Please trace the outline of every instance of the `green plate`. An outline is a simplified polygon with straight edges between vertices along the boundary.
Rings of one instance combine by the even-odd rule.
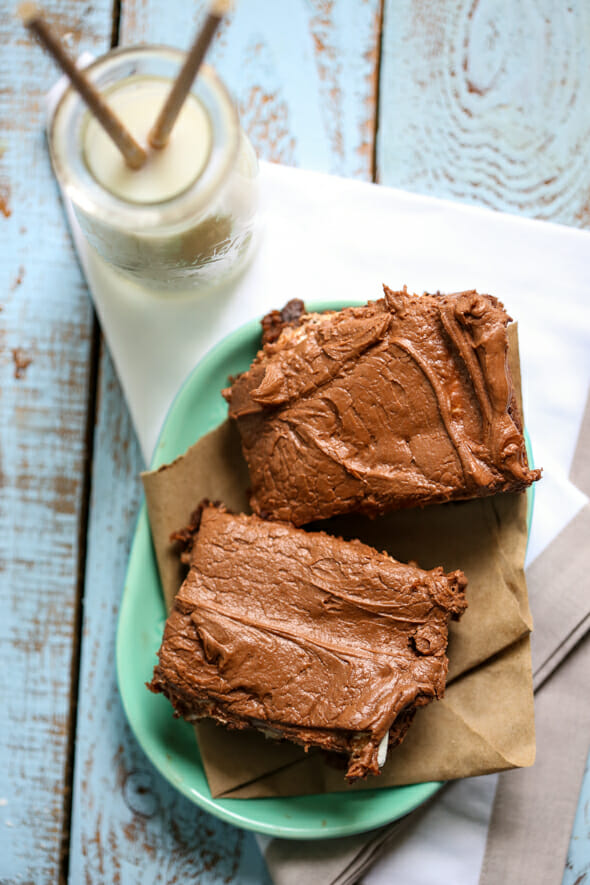
[[[145,505],[141,510],[131,550],[117,630],[116,661],[120,694],[129,723],[147,756],[165,778],[192,801],[217,817],[241,827],[277,837],[300,839],[338,837],[370,830],[400,818],[428,799],[442,786],[441,782],[341,793],[282,798],[250,799],[213,799],[210,792],[192,727],[187,723],[173,718],[170,704],[163,696],[150,693],[144,686],[151,678],[162,636],[166,613]],[[260,323],[255,319],[227,337],[210,352],[192,372],[180,390],[166,418],[152,463],[152,469],[171,461],[226,418],[227,408],[220,394],[230,375],[238,374],[250,365],[259,347]],[[309,304],[309,310],[323,310],[348,305],[323,302]],[[529,518],[532,507],[532,495],[529,499]]]

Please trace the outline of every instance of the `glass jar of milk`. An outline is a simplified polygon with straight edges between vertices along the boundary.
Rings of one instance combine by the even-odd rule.
[[[123,274],[160,291],[194,289],[226,279],[241,267],[254,245],[258,163],[250,143],[240,127],[237,111],[224,85],[209,66],[203,64],[164,149],[149,149],[147,163],[137,172],[126,166],[122,156],[71,87],[66,91],[55,112],[48,136],[54,170],[72,203],[82,231],[99,255]],[[185,57],[181,51],[157,45],[113,50],[90,65],[85,71],[141,146],[147,147],[147,137]]]

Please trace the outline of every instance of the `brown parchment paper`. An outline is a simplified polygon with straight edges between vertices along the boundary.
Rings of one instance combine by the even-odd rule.
[[[327,765],[321,752],[305,752],[294,744],[273,742],[256,732],[232,732],[205,720],[196,726],[199,748],[213,797],[247,798],[364,789],[469,776],[533,764],[535,751],[533,701],[529,633],[532,627],[524,574],[527,531],[525,494],[499,496],[396,513],[373,520],[363,517],[342,517],[324,522],[321,528],[346,538],[355,537],[403,561],[414,560],[427,569],[442,564],[446,571],[461,567],[468,579],[467,598],[470,606],[460,622],[451,624],[449,647],[449,678],[445,698],[419,710],[404,742],[391,753],[381,775],[350,786],[344,781],[343,772]],[[227,420],[170,464],[143,475],[149,519],[166,602],[169,609],[185,574],[169,541],[170,532],[186,524],[192,511],[203,498],[222,501],[235,512],[249,512],[247,494],[249,480],[236,427]],[[511,326],[511,370],[520,395],[520,378],[516,332]]]

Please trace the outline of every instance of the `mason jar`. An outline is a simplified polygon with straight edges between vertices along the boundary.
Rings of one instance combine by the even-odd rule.
[[[238,113],[225,87],[211,67],[203,64],[185,102],[188,124],[183,126],[179,117],[167,146],[157,153],[170,152],[166,157],[156,157],[137,173],[123,167],[115,173],[112,167],[123,160],[108,153],[116,150],[105,136],[77,93],[69,86],[57,106],[49,130],[50,151],[55,173],[73,206],[77,220],[89,244],[109,264],[128,277],[158,290],[191,290],[226,280],[244,264],[255,243],[258,165],[255,153],[239,122]],[[144,114],[153,122],[186,56],[182,51],[167,47],[147,45],[113,50],[92,63],[85,72],[114,110],[126,106],[130,117]],[[160,176],[161,159],[171,168]],[[164,174],[173,177],[173,182],[164,181]]]

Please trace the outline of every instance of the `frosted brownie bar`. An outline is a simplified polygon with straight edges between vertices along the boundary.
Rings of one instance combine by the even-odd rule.
[[[251,506],[256,513],[300,525],[339,514],[359,512],[374,516],[391,510],[524,489],[541,475],[528,467],[522,424],[507,361],[507,328],[510,318],[497,298],[472,291],[445,295],[412,295],[405,291],[395,292],[385,287],[385,297],[362,307],[309,315],[293,301],[284,312],[275,311],[265,318],[263,346],[251,366],[225,392],[231,418],[236,418],[251,479]]]
[[[445,575],[441,567],[428,571],[398,562],[357,541],[347,542],[320,532],[310,532],[251,516],[230,514],[221,507],[205,504],[197,513],[193,525],[177,536],[187,544],[190,568],[167,622],[150,690],[167,695],[177,714],[191,721],[207,717],[233,729],[258,728],[268,736],[346,755],[349,781],[378,773],[388,748],[402,741],[417,708],[444,694],[448,663],[446,655],[449,617],[458,618],[466,608],[464,574],[458,571]]]

